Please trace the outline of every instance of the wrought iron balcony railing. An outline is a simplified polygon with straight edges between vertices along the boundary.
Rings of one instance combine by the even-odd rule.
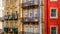
[[[22,22],[38,22],[38,17],[34,17],[30,18],[25,17],[25,19],[23,16]]]
[[[29,7],[38,6],[38,0],[37,1],[35,0],[31,1],[30,1],[23,3],[22,4],[22,8]]]
[[[9,28],[9,32],[18,32],[18,28]]]
[[[17,20],[18,18],[18,14],[11,14],[9,15],[4,15],[4,19],[6,20],[10,19],[8,20]]]
[[[6,20],[10,19],[7,17],[10,15],[4,15],[4,19]]]

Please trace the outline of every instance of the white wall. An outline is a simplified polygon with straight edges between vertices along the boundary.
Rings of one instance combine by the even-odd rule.
[[[2,22],[0,22],[0,29],[3,29]]]
[[[0,0],[0,17],[3,17],[2,11],[3,13],[4,8],[2,0]]]
[[[4,7],[2,0],[0,0],[0,17],[3,17],[3,12],[4,8],[3,5]],[[2,23],[4,22],[0,22],[0,29],[3,29]]]

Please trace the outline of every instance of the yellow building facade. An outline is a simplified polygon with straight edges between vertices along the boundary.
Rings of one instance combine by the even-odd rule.
[[[21,3],[20,5],[21,0],[4,0],[4,5],[5,3],[4,10],[4,34],[20,34],[22,31],[22,21],[21,23],[22,18],[22,14]]]

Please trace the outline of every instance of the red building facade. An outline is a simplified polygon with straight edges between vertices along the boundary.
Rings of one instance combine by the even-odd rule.
[[[60,34],[60,0],[44,0],[44,34]]]

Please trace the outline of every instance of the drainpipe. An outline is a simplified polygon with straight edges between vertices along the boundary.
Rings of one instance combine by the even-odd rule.
[[[38,24],[39,22],[38,27],[38,33],[41,34],[42,34],[41,29],[41,19],[40,15],[41,17],[40,5],[40,0],[38,0]]]

